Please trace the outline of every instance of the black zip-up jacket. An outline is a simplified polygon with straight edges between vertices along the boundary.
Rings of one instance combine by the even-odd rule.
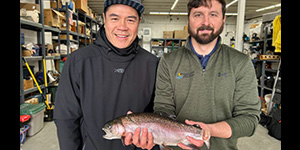
[[[79,49],[68,56],[63,69],[57,92],[54,113],[54,121],[57,128],[58,138],[61,150],[108,150],[135,149],[135,146],[123,146],[121,140],[107,140],[103,138],[104,133],[101,129],[105,123],[119,116],[126,115],[127,111],[137,112],[152,111],[153,107],[153,100],[155,84],[156,71],[158,60],[155,56],[146,51],[137,44],[138,37],[134,42],[126,51],[119,50],[111,45],[103,35],[105,33],[103,25],[98,33],[98,38],[94,43]]]

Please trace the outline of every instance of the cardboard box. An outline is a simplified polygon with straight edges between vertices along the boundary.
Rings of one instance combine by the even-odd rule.
[[[77,22],[73,21],[71,31],[76,32],[77,32],[76,29],[76,23]]]
[[[30,50],[22,50],[22,56],[32,56],[32,51]]]
[[[31,79],[27,80],[23,79],[23,88],[24,90],[29,89],[34,87],[33,83],[33,79]]]
[[[184,28],[184,30],[188,31],[188,25],[185,25]]]
[[[61,13],[53,9],[44,9],[44,21],[45,25],[52,26],[52,27],[56,27],[60,28],[61,26],[61,21],[64,17],[65,18]]]
[[[174,38],[179,39],[186,39],[189,35],[187,30],[174,30]]]
[[[86,24],[84,22],[78,21],[78,33],[80,34],[84,34],[84,27]]]
[[[92,9],[88,7],[88,11],[87,15],[91,17],[91,18],[95,17],[93,15],[93,10]]]
[[[163,31],[163,38],[173,38],[173,31]]]
[[[57,5],[56,1],[51,1],[50,4],[51,8],[57,8]],[[59,6],[58,7],[61,8],[62,8],[61,0],[59,0],[59,4],[58,2]]]
[[[75,8],[78,9],[82,10],[83,12],[88,13],[88,9],[87,0],[76,0],[75,4]]]
[[[21,10],[20,8],[20,17],[37,23],[39,22],[39,11],[35,10],[26,10],[22,8]]]
[[[159,46],[159,42],[153,41],[152,44],[152,46]]]
[[[40,12],[40,5],[38,4],[24,3],[20,3],[20,9],[23,8],[25,8],[27,10],[37,10],[39,14]]]
[[[38,104],[39,103],[39,99],[37,98],[31,98],[27,100],[26,99],[24,103]]]
[[[67,34],[60,34],[60,39],[67,40]],[[73,36],[71,35],[69,35],[69,40],[73,40]]]

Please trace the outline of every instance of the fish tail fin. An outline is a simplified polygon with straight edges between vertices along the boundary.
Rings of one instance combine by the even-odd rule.
[[[208,150],[210,150],[210,139],[211,135],[209,131],[205,130],[202,130],[202,138]]]

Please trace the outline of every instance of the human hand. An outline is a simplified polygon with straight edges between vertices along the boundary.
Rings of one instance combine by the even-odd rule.
[[[203,146],[204,142],[205,139],[206,141],[209,137],[210,136],[206,134],[203,136],[203,140],[198,140],[193,138],[189,136],[186,137],[188,141],[196,147],[200,147]],[[185,119],[185,123],[189,125],[197,125],[204,130],[209,131],[210,131],[210,129],[209,125],[206,124],[201,122],[197,122],[186,120]],[[183,149],[194,149],[191,147],[187,146],[182,143],[178,143],[177,145]],[[204,133],[208,133],[210,132],[206,132]]]
[[[153,142],[153,136],[151,132],[150,131],[149,133],[147,128],[143,128],[141,138],[140,137],[141,128],[137,128],[134,133],[127,133],[124,139],[124,143],[125,145],[129,145],[133,144],[137,147],[144,149],[151,149],[156,145]],[[128,110],[127,114],[131,114],[133,112],[129,111]]]

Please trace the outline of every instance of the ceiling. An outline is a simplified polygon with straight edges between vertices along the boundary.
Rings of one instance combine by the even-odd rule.
[[[187,0],[179,0],[178,4],[177,5],[173,11],[170,10],[175,0],[142,0],[142,2],[145,8],[144,14],[148,15],[150,11],[153,12],[187,12]],[[273,5],[275,5],[281,3],[281,0],[246,0],[246,6],[245,19],[249,19],[261,16],[266,13],[273,12],[279,9],[281,8],[276,8],[262,11],[260,12],[256,12],[255,10]],[[102,14],[103,10],[104,0],[88,0],[88,6],[94,11],[98,14]],[[228,7],[226,12],[229,13],[237,13],[238,6],[238,2],[237,2],[232,5]],[[234,0],[225,0],[227,4]]]

